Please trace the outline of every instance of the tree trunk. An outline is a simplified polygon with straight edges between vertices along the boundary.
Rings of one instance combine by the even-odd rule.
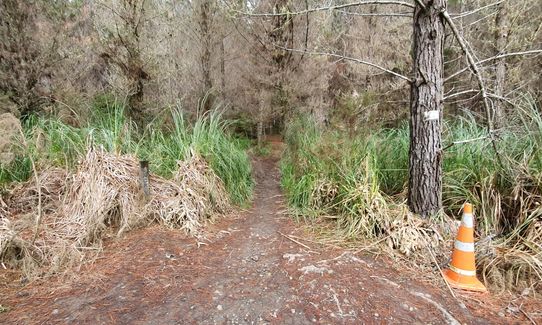
[[[225,47],[224,45],[226,36],[225,36],[223,32],[220,43],[220,56],[221,54],[220,61],[221,81],[221,93],[222,101],[226,101],[226,82],[225,61]]]
[[[409,184],[408,203],[411,211],[424,217],[428,217],[440,211],[442,204],[442,163],[441,140],[441,126],[443,102],[443,46],[445,33],[444,22],[441,12],[446,6],[446,0],[435,0],[431,2],[427,2],[425,10],[417,5],[414,13],[413,44],[413,71],[414,81],[411,85],[410,116]]]
[[[495,33],[496,55],[504,54],[505,53],[508,40],[508,30],[507,7],[507,2],[505,1],[498,5],[497,13],[495,21],[495,25],[496,29]],[[495,73],[495,95],[502,98],[505,92],[507,68],[506,67],[506,58],[501,58],[496,60]],[[503,100],[499,98],[497,98],[494,104],[495,116],[494,121],[497,128],[502,126],[504,117],[505,104]]]
[[[257,120],[257,131],[256,129],[257,135],[257,143],[258,147],[262,147],[263,143],[264,131],[264,126],[265,110],[267,103],[266,98],[266,94],[265,90],[261,89],[260,88],[259,99],[258,115]]]
[[[145,12],[144,1],[131,1],[125,0],[122,2],[125,15],[122,20],[124,24],[124,29],[129,36],[123,37],[117,30],[117,37],[123,45],[127,53],[127,57],[125,62],[118,62],[118,58],[116,59],[117,65],[123,68],[128,81],[129,86],[128,105],[130,109],[129,114],[139,127],[144,127],[146,121],[144,99],[144,81],[151,77],[145,72],[141,51],[141,35],[139,22],[145,17]]]
[[[199,22],[201,42],[202,49],[201,50],[201,57],[200,57],[203,81],[203,97],[204,99],[203,106],[204,111],[210,110],[213,104],[212,94],[210,93],[213,87],[211,76],[211,29],[211,5],[210,0],[201,0],[200,5],[200,13]]]

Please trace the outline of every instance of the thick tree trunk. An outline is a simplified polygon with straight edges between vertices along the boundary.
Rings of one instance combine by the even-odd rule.
[[[411,211],[426,217],[439,212],[442,206],[442,163],[441,140],[441,126],[443,102],[443,63],[444,21],[440,12],[446,8],[446,0],[436,0],[426,3],[426,10],[417,5],[414,13],[413,44],[413,71],[414,81],[411,86],[410,123],[409,181],[408,203]]]
[[[505,92],[507,68],[506,67],[506,58],[501,58],[496,60],[495,73],[495,93],[498,97],[494,104],[495,115],[494,119],[496,128],[503,126],[503,124],[505,105],[504,101],[500,98],[504,97]],[[507,2],[505,1],[498,5],[497,13],[495,21],[495,25],[496,29],[495,33],[496,55],[504,54],[505,53],[508,40],[508,30],[507,7]]]

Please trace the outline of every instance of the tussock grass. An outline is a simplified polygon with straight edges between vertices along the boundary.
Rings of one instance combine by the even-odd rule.
[[[518,103],[518,110],[509,120],[509,124],[497,134],[498,156],[487,137],[487,130],[476,122],[473,116],[459,117],[444,123],[444,146],[461,140],[480,139],[450,146],[444,152],[443,214],[432,220],[421,220],[409,214],[404,204],[408,179],[408,158],[409,132],[406,124],[395,129],[363,130],[354,137],[348,137],[342,132],[331,130],[319,131],[310,119],[302,116],[292,123],[286,134],[288,149],[282,162],[283,185],[291,207],[298,213],[307,217],[322,216],[335,222],[336,232],[346,238],[379,240],[386,237],[390,246],[404,252],[420,251],[424,254],[422,247],[438,245],[445,250],[449,250],[449,242],[441,240],[441,236],[454,237],[452,219],[459,219],[461,206],[466,200],[474,204],[477,219],[476,234],[479,240],[477,254],[479,269],[486,282],[496,288],[518,288],[540,285],[542,281],[542,247],[540,239],[542,235],[542,115],[532,100],[526,97]],[[394,237],[397,233],[413,232],[408,238]],[[414,243],[407,249],[407,242]]]
[[[12,199],[7,203],[18,214],[2,216],[0,227],[0,258],[10,266],[21,267],[29,277],[45,266],[47,272],[58,272],[68,265],[75,265],[100,250],[103,237],[110,235],[119,235],[133,228],[155,222],[193,234],[197,233],[203,223],[228,210],[230,205],[223,183],[202,158],[195,154],[180,162],[175,175],[171,181],[154,175],[149,179],[151,193],[150,198],[144,198],[139,181],[139,162],[133,155],[119,155],[91,149],[73,174],[55,168],[43,172],[40,181],[44,213],[38,232],[35,232],[35,220],[37,195],[36,184],[31,181],[14,190]]]
[[[319,132],[312,120],[302,117],[292,123],[286,133],[288,147],[281,164],[282,174],[282,186],[286,192],[290,204],[296,214],[310,218],[316,216],[325,216],[326,220],[333,220],[337,235],[349,240],[372,240],[385,241],[391,249],[396,249],[407,255],[418,253],[423,247],[436,247],[442,239],[429,222],[411,214],[402,202],[396,203],[381,188],[382,173],[379,167],[382,163],[377,158],[377,153],[381,148],[380,142],[370,136],[350,138],[345,136],[340,132]]]
[[[126,118],[121,106],[115,106],[106,114],[93,116],[86,127],[71,127],[57,120],[34,117],[26,121],[24,132],[28,145],[17,153],[22,159],[9,166],[0,167],[6,177],[0,179],[8,193],[0,206],[0,262],[15,268],[20,268],[29,277],[59,272],[71,265],[76,265],[96,255],[100,251],[103,237],[121,234],[131,229],[156,222],[172,228],[181,229],[190,234],[196,234],[204,223],[227,211],[231,203],[244,204],[250,199],[253,184],[249,159],[242,145],[227,133],[228,123],[216,112],[211,112],[188,124],[179,110],[172,110],[166,121],[157,119],[144,130],[139,130]],[[150,197],[145,197],[140,187],[139,160],[148,160],[150,164]],[[31,158],[39,168],[37,181],[29,177],[32,173],[31,167],[21,162]],[[41,221],[36,218],[41,207]]]
[[[244,204],[250,199],[253,185],[249,158],[239,140],[234,138],[227,132],[230,122],[223,120],[219,111],[212,111],[200,117],[193,124],[186,121],[180,109],[173,109],[151,123],[143,130],[138,130],[134,124],[126,118],[122,107],[113,102],[107,112],[92,117],[89,124],[83,127],[72,127],[52,118],[33,117],[27,120],[24,126],[24,132],[29,144],[29,148],[20,147],[16,162],[8,166],[0,166],[0,187],[5,187],[13,182],[21,182],[27,180],[32,173],[29,155],[43,168],[54,166],[73,170],[91,147],[118,154],[132,154],[140,159],[149,161],[151,170],[158,175],[170,179],[177,170],[177,161],[188,158],[192,151],[202,156],[224,183],[234,204]]]

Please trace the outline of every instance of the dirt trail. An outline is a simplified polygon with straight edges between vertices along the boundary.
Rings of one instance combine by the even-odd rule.
[[[312,244],[310,249],[289,239],[285,235],[304,236],[286,214],[280,212],[286,210],[279,186],[279,174],[276,158],[255,159],[255,171],[257,182],[254,204],[250,210],[222,219],[212,227],[206,238],[190,238],[177,231],[155,227],[134,231],[121,240],[111,241],[98,261],[80,272],[79,280],[67,283],[59,279],[42,284],[36,283],[25,286],[13,286],[7,289],[7,300],[3,300],[12,310],[0,315],[0,322],[20,324],[287,324],[371,324],[375,323],[412,324],[481,324],[499,322],[495,315],[489,315],[490,319],[476,317],[445,291],[411,279],[393,268],[390,261],[328,249]]]

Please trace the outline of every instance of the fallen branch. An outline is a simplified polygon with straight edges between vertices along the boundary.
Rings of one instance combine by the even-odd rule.
[[[336,293],[334,289],[330,286],[330,288],[333,293],[333,298],[337,306],[339,314],[342,317],[344,314],[342,308],[341,308],[339,300]]]
[[[435,307],[442,313],[448,324],[453,325],[460,325],[461,323],[456,320],[443,306],[429,298],[423,293],[412,290],[405,288],[408,293],[416,297],[421,298]],[[402,289],[401,285],[386,278],[379,276],[371,276],[369,277],[374,278],[384,282],[398,289]]]
[[[299,245],[312,251],[312,249],[308,246],[292,238],[287,235],[286,235],[279,231],[279,235],[280,234],[291,241]]]
[[[442,270],[435,257],[433,253],[429,247],[426,247],[430,254],[439,271],[440,275],[447,287],[452,296],[456,299],[458,299],[452,289],[449,284],[444,277]]]
[[[462,324],[450,314],[443,306],[438,303],[427,297],[422,293],[414,291],[409,291],[412,295],[416,296],[422,299],[436,307],[444,316],[450,325],[459,325]]]
[[[361,248],[357,248],[353,253],[353,254],[357,254],[362,251],[365,251],[388,239],[390,236],[388,235],[374,242],[369,245],[365,246]]]
[[[519,305],[518,310],[522,312],[527,319],[534,325],[538,325],[536,321],[530,317],[530,315],[521,308],[521,305],[520,307]]]

